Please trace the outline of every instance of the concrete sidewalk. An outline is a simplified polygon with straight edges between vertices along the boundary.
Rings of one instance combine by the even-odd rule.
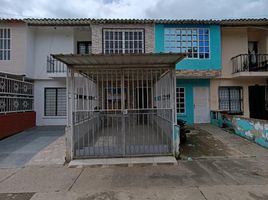
[[[118,167],[71,168],[63,167],[27,167],[15,170],[0,169],[0,199],[9,200],[8,196],[13,196],[19,194],[31,196],[28,199],[40,200],[45,199],[72,199],[76,200],[107,199],[115,200],[136,199],[174,199],[178,200],[183,199],[195,200],[229,199],[268,199],[268,160],[251,157],[236,159],[232,158],[226,159],[217,159],[186,161],[180,161],[178,166],[150,166]]]

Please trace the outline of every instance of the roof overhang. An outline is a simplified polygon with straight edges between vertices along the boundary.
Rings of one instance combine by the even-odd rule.
[[[187,56],[187,54],[181,53],[145,53],[143,54],[91,54],[87,55],[75,54],[57,54],[51,55],[56,59],[64,63],[69,67],[76,69],[101,68],[105,69],[114,68],[143,68],[147,67],[154,68],[160,68],[167,67],[174,68],[177,63]]]

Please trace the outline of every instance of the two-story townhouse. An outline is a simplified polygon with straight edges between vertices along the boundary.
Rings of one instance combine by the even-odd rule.
[[[210,123],[210,88],[212,79],[219,75],[221,68],[221,35],[219,22],[212,20],[161,20],[156,23],[155,28],[155,52],[187,52],[189,56],[176,65],[177,88],[176,89],[177,111],[177,118],[185,120],[188,124],[201,123]]]
[[[238,115],[249,118],[268,119],[268,89],[267,91],[268,78],[268,23],[267,19],[253,19],[243,20],[236,19],[232,20],[225,20],[221,21],[221,34],[222,52],[221,56],[222,64],[222,71],[220,76],[211,81],[211,109],[213,110],[226,112],[230,114]]]

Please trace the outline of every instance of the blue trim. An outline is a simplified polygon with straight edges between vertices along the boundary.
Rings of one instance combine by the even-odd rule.
[[[193,88],[196,87],[209,87],[210,85],[210,80],[208,79],[177,79],[176,82],[176,86],[179,87],[184,87],[186,91],[185,102],[186,100],[186,113],[184,114],[177,114],[177,119],[181,119],[186,121],[188,125],[189,124],[193,124],[194,122],[194,105],[193,92]]]

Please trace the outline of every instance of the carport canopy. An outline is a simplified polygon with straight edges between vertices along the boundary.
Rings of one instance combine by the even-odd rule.
[[[155,68],[168,67],[175,68],[175,65],[184,58],[188,55],[184,53],[145,53],[143,54],[90,54],[86,55],[76,54],[57,54],[51,55],[56,59],[66,64],[67,66],[77,70],[81,70],[91,68],[132,68],[130,67],[141,68],[146,67]]]

